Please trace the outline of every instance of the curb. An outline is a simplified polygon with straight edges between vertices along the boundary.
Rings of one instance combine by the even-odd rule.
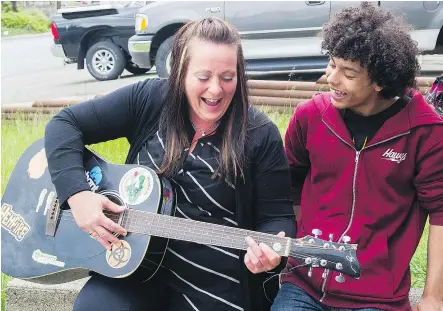
[[[51,34],[50,30],[49,32],[33,34],[14,35],[3,35],[2,33],[1,40],[24,39],[31,38],[36,38],[46,36],[50,36]]]
[[[82,95],[67,97],[63,97],[51,99],[45,99],[19,103],[9,104],[5,104],[1,106],[1,111],[8,111],[12,109],[19,109],[17,110],[35,107],[64,107],[83,102],[105,95],[106,94],[97,94],[95,95]]]

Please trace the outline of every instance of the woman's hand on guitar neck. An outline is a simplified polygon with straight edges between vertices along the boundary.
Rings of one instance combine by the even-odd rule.
[[[271,271],[279,265],[281,261],[281,257],[269,246],[263,243],[258,244],[249,236],[245,239],[249,246],[246,253],[244,258],[244,262],[248,269],[250,271],[255,274],[267,271]],[[285,232],[281,232],[277,235],[284,238]]]
[[[124,235],[128,234],[126,230],[115,222],[105,216],[103,210],[105,209],[115,213],[119,213],[124,212],[125,208],[116,204],[103,195],[95,193],[91,191],[83,191],[73,195],[68,199],[68,203],[78,226],[94,238],[108,250],[110,250],[113,243],[120,243],[119,239],[112,233],[115,232]]]

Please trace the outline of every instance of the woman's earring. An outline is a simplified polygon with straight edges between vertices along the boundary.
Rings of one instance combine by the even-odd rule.
[[[378,86],[374,89],[378,92],[379,92],[383,89],[382,88]]]

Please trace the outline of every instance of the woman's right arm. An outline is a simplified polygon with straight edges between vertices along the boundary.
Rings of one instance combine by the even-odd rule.
[[[150,87],[155,81],[146,80],[132,85],[126,86],[102,97],[66,108],[59,113],[47,124],[45,134],[45,146],[48,166],[52,181],[56,188],[59,200],[62,204],[74,193],[85,190],[89,190],[89,186],[86,180],[83,164],[83,152],[85,145],[93,144],[126,136],[130,142],[142,108],[149,94]]]
[[[146,80],[135,84],[124,87],[105,96],[66,108],[59,113],[47,124],[45,134],[45,145],[48,167],[60,203],[68,203],[78,224],[83,230],[96,235],[96,239],[106,247],[110,247],[109,243],[116,242],[116,238],[110,232],[125,233],[124,229],[114,223],[102,213],[103,207],[117,213],[122,211],[119,207],[101,195],[91,192],[87,182],[83,165],[83,152],[85,145],[102,142],[126,136],[131,143],[137,125],[140,121],[143,107],[150,102],[150,90],[155,87],[158,80]]]

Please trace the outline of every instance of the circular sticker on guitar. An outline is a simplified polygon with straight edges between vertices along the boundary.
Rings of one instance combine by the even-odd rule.
[[[153,189],[154,180],[151,173],[146,169],[141,167],[137,167],[132,169],[125,173],[120,182],[119,187],[119,192],[121,196],[125,203],[133,205],[138,205],[145,201],[150,195]]]
[[[119,244],[112,244],[111,250],[106,251],[106,259],[109,266],[116,269],[124,267],[129,261],[131,256],[131,248],[127,241],[122,240],[121,239]]]

